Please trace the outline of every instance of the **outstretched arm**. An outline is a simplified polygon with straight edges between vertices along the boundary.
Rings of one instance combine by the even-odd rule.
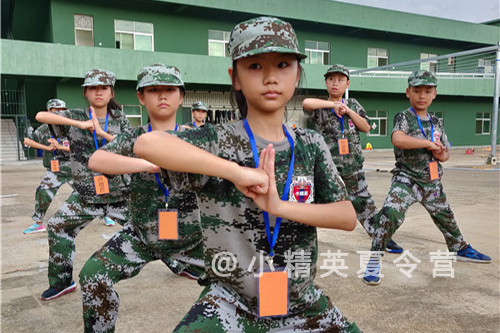
[[[113,141],[112,140],[116,137],[106,132],[102,129],[100,125],[94,109],[93,107],[90,107],[91,111],[92,119],[91,119],[96,135],[103,137],[107,142]]]
[[[98,172],[109,175],[128,174],[133,173],[144,172],[155,173],[160,171],[159,167],[141,158],[130,157],[117,154],[102,150],[96,150],[89,160],[89,168]]]
[[[138,156],[143,158],[165,169],[181,172],[201,174],[222,178],[233,182],[238,189],[247,196],[253,198],[257,193],[263,193],[267,192],[268,186],[268,175],[261,169],[249,168],[240,166],[236,163],[218,157],[186,142],[166,132],[160,131],[154,131],[141,135],[136,141],[134,147],[134,153]]]
[[[307,98],[303,100],[303,107],[306,111],[311,112],[318,109],[329,108],[337,108],[337,112],[341,104],[341,102],[337,102],[326,100],[314,98]]]
[[[24,140],[24,144],[33,148],[40,149],[47,151],[52,151],[56,149],[57,148],[53,145],[44,145],[33,140],[28,138],[25,138]]]
[[[37,113],[36,118],[37,121],[44,123],[58,125],[62,125],[73,126],[77,127],[81,129],[88,129],[93,132],[93,125],[91,120],[85,121],[80,121],[69,118],[55,114],[51,112],[42,111]]]
[[[347,200],[324,204],[309,204],[286,201],[282,201],[277,192],[274,167],[275,159],[275,151],[272,146],[267,148],[267,157],[263,160],[262,164],[266,164],[263,169],[268,173],[269,179],[269,189],[268,193],[257,196],[254,201],[260,208],[275,216],[284,218],[301,223],[317,227],[337,229],[350,231],[354,229],[356,225],[356,214],[351,202]]]

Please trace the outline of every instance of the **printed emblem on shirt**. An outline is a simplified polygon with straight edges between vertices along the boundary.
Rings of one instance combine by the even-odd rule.
[[[69,147],[69,145],[70,145],[68,140],[64,140],[63,142],[63,146],[65,147]]]
[[[433,139],[435,139],[432,141],[436,142],[440,142],[440,133],[436,131],[434,133],[434,137]]]
[[[348,122],[349,127],[350,129],[354,129],[355,127],[355,125],[353,121],[351,120],[353,119],[349,119]]]
[[[314,200],[314,185],[312,177],[297,176],[295,180],[292,181],[290,188],[289,201],[293,202],[306,203],[312,203]]]

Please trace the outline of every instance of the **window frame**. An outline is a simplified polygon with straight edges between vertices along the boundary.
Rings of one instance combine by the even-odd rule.
[[[368,47],[367,52],[367,68],[373,68],[388,65],[389,63],[390,50],[389,49],[381,48]],[[376,65],[377,66],[370,66],[370,59],[375,59]],[[386,59],[386,64],[380,64],[380,59]],[[380,51],[385,51],[386,55],[385,56],[379,55]],[[370,50],[375,50],[375,55],[370,55]]]
[[[309,64],[318,65],[330,65],[331,46],[329,42],[318,41],[310,40],[305,40],[305,46],[309,43],[315,43],[316,45],[316,49],[305,47],[305,52],[308,57],[305,59],[305,63]],[[310,61],[314,58],[312,57],[311,56],[311,52],[320,53],[321,55],[321,64],[315,63],[311,63]],[[327,49],[329,50],[324,50],[320,49],[319,44],[322,43],[327,44]],[[325,55],[327,56],[326,61],[327,59],[327,63],[325,63]]]
[[[141,51],[154,52],[154,24],[151,22],[135,21],[116,19],[114,21],[115,47],[115,49],[123,49],[121,46],[121,41],[120,43],[120,47],[118,48],[116,46],[117,41],[116,36],[118,34],[125,34],[132,35],[133,37],[133,49],[131,50],[137,51]],[[140,50],[136,49],[136,36],[146,36],[151,37],[151,50]],[[134,31],[121,30],[117,29],[117,21],[132,23]],[[151,25],[151,29],[152,31],[151,33],[139,32],[136,31],[136,23],[147,24]]]
[[[223,57],[230,57],[228,48],[229,40],[231,32],[229,31],[220,30],[212,29],[208,29],[208,56],[218,57],[222,57],[222,56],[213,54],[211,54],[211,43],[222,44],[223,44],[224,55]],[[223,39],[224,40],[210,38],[211,31],[212,32],[222,33]],[[227,41],[226,39],[227,36]]]
[[[439,66],[439,65],[437,60],[431,60],[433,61],[421,62],[420,65],[420,69],[423,70],[427,70],[437,74]],[[422,60],[430,58],[436,57],[438,56],[437,54],[425,53],[420,53],[420,59]]]
[[[75,42],[75,46],[95,46],[93,24],[93,17],[92,15],[82,14],[74,14],[74,28]],[[76,32],[77,30],[84,31],[89,31],[91,32],[92,40],[92,45],[86,45],[78,44],[77,34]],[[90,23],[91,27],[89,28],[76,27],[76,22],[77,16],[81,17],[85,17],[90,18]]]
[[[475,134],[478,135],[490,135],[491,133],[491,125],[492,127],[491,120],[492,112],[476,112],[475,125]],[[485,121],[486,123],[487,121],[489,125],[488,132],[484,132]],[[478,125],[480,121],[481,127],[481,133],[478,132]],[[481,114],[481,117],[478,117],[479,114]],[[487,115],[487,117],[484,116]]]
[[[370,137],[383,137],[388,135],[388,111],[386,110],[369,110],[371,111],[367,111],[367,115],[370,120],[370,130],[366,135]],[[373,128],[371,122],[377,122],[378,126],[377,127],[378,133],[372,133]],[[383,128],[385,133],[381,134],[380,128]],[[384,126],[381,126],[382,121],[384,124]],[[371,114],[376,114],[373,116],[369,115]]]
[[[142,105],[138,104],[139,105],[133,104],[122,104],[121,108],[123,113],[125,114],[127,119],[139,119],[140,121],[139,127],[143,125],[143,114]],[[127,108],[131,108],[132,107],[137,108],[138,106],[139,110],[139,114],[133,114],[127,113],[125,109]]]

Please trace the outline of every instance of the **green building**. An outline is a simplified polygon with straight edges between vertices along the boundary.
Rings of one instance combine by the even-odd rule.
[[[392,116],[409,105],[404,93],[408,72],[422,67],[435,71],[439,77],[438,96],[429,110],[444,120],[448,137],[454,146],[489,145],[491,141],[491,122],[493,105],[495,52],[500,38],[500,21],[477,24],[435,18],[325,0],[256,0],[252,1],[232,0],[173,0],[1,0],[1,25],[2,123],[7,120],[16,125],[18,137],[22,138],[27,117],[35,128],[38,124],[34,120],[36,112],[44,109],[49,98],[62,98],[70,108],[86,107],[81,86],[85,71],[94,68],[104,68],[117,73],[116,100],[121,103],[132,124],[145,123],[147,115],[138,102],[135,90],[136,75],[142,66],[157,63],[175,65],[181,70],[187,91],[182,111],[178,113],[178,123],[191,120],[190,105],[200,99],[212,109],[212,121],[228,121],[234,118],[229,101],[230,80],[226,70],[231,64],[226,48],[230,32],[236,23],[260,15],[276,16],[291,22],[297,33],[301,50],[309,55],[303,66],[306,75],[301,93],[289,105],[289,122],[299,126],[307,126],[300,102],[307,96],[327,97],[323,76],[330,64],[341,63],[353,70],[349,94],[363,105],[372,119],[373,130],[362,138],[363,144],[370,142],[374,148],[391,148]],[[390,64],[402,64],[379,70],[366,72],[366,69]],[[482,50],[465,56],[463,51]],[[216,119],[216,109],[221,118]]]

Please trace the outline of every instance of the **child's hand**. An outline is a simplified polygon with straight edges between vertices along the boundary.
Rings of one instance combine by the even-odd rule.
[[[150,161],[143,160],[145,169],[144,168],[145,172],[152,173],[156,173],[160,172],[160,167],[154,164],[149,162]]]
[[[82,121],[80,122],[78,126],[79,128],[84,130],[86,129],[90,131],[90,132],[94,132],[94,127],[93,118],[92,120]]]
[[[238,179],[234,180],[233,182],[238,190],[246,196],[251,198],[255,200],[256,196],[267,193],[269,188],[269,179],[267,173],[264,168],[267,163],[269,157],[268,154],[269,147],[273,148],[271,144],[267,148],[262,150],[259,160],[259,168],[254,168],[240,167],[240,173]]]
[[[444,148],[442,144],[434,142],[428,141],[428,143],[427,150],[431,151],[433,153],[435,152],[440,153]]]
[[[343,104],[342,102],[334,101],[335,102],[331,102],[333,103],[333,107],[332,108],[335,112],[337,114],[340,116],[344,113],[340,113],[342,112]]]
[[[280,216],[279,212],[282,203],[283,203],[278,193],[276,185],[275,172],[275,151],[271,144],[267,149],[266,153],[266,157],[259,167],[263,167],[267,174],[269,178],[269,188],[267,192],[259,194],[254,198],[252,198],[259,208],[267,212],[272,215],[276,216]]]
[[[93,130],[95,130],[96,135],[98,135],[102,137],[104,132],[101,127],[100,125],[94,109],[91,105],[90,110],[92,118],[91,120],[93,125]]]

